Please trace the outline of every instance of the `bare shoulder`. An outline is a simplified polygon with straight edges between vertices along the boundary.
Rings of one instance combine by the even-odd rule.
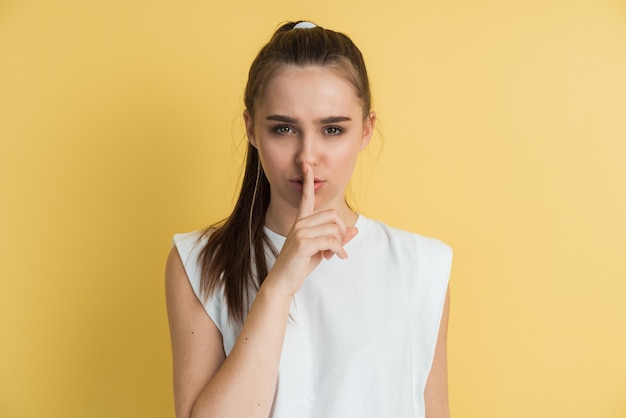
[[[179,302],[184,302],[194,304],[192,300],[197,298],[192,288],[179,253],[177,247],[174,245],[169,254],[166,263],[165,279],[167,304],[168,304],[168,309],[172,304],[176,304]],[[201,303],[198,299],[196,303]]]
[[[184,266],[176,247],[170,251],[166,264],[165,285],[166,301],[170,326],[170,332],[173,338],[179,334],[184,330],[190,331],[195,335],[206,335],[212,337],[219,337],[221,345],[221,334],[216,326],[206,312],[203,305],[193,289],[189,280]]]
[[[428,377],[424,394],[426,410],[426,418],[450,418],[450,413],[448,399],[447,353],[447,341],[448,323],[450,307],[450,293],[448,288],[445,299],[438,335],[432,367]]]
[[[177,416],[188,416],[195,401],[204,387],[219,368],[225,359],[221,333],[205,311],[204,307],[191,286],[178,250],[175,246],[169,253],[166,265],[165,281],[167,310],[172,348],[174,386],[174,393]]]
[[[180,278],[183,273],[186,277],[183,264],[178,251],[177,247],[174,246],[170,251],[166,263],[166,283],[168,283],[175,279],[175,277]]]
[[[165,281],[166,285],[176,285],[179,281],[187,280],[187,273],[185,272],[185,268],[178,252],[178,248],[174,246],[170,251],[165,264]]]

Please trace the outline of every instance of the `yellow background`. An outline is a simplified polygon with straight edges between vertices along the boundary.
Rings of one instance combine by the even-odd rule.
[[[365,153],[355,176],[354,199],[362,213],[396,226],[441,238],[455,248],[449,344],[451,406],[455,418],[626,417],[626,2],[614,0],[450,1],[259,1],[5,1],[0,9],[0,417],[173,417],[169,339],[164,305],[163,268],[172,233],[200,228],[228,214],[238,182],[243,135],[241,120],[243,86],[252,57],[281,20],[306,18],[350,34],[366,56],[381,124],[372,149]]]

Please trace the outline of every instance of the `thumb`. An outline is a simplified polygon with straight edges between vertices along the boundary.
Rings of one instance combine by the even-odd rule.
[[[353,226],[349,226],[348,228],[347,226],[346,232],[343,237],[342,240],[342,245],[344,245],[351,241],[358,233],[359,232],[357,227]]]

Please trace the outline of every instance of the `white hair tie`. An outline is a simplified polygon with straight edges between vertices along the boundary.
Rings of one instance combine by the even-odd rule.
[[[317,27],[314,23],[306,21],[303,21],[298,23],[292,28],[295,29],[309,29]]]

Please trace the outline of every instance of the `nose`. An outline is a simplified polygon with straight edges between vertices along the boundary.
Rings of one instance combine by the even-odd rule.
[[[312,135],[302,135],[299,142],[299,147],[296,154],[296,161],[295,161],[298,166],[302,166],[303,163],[307,163],[308,165],[315,166],[318,160],[318,154],[317,145]]]

